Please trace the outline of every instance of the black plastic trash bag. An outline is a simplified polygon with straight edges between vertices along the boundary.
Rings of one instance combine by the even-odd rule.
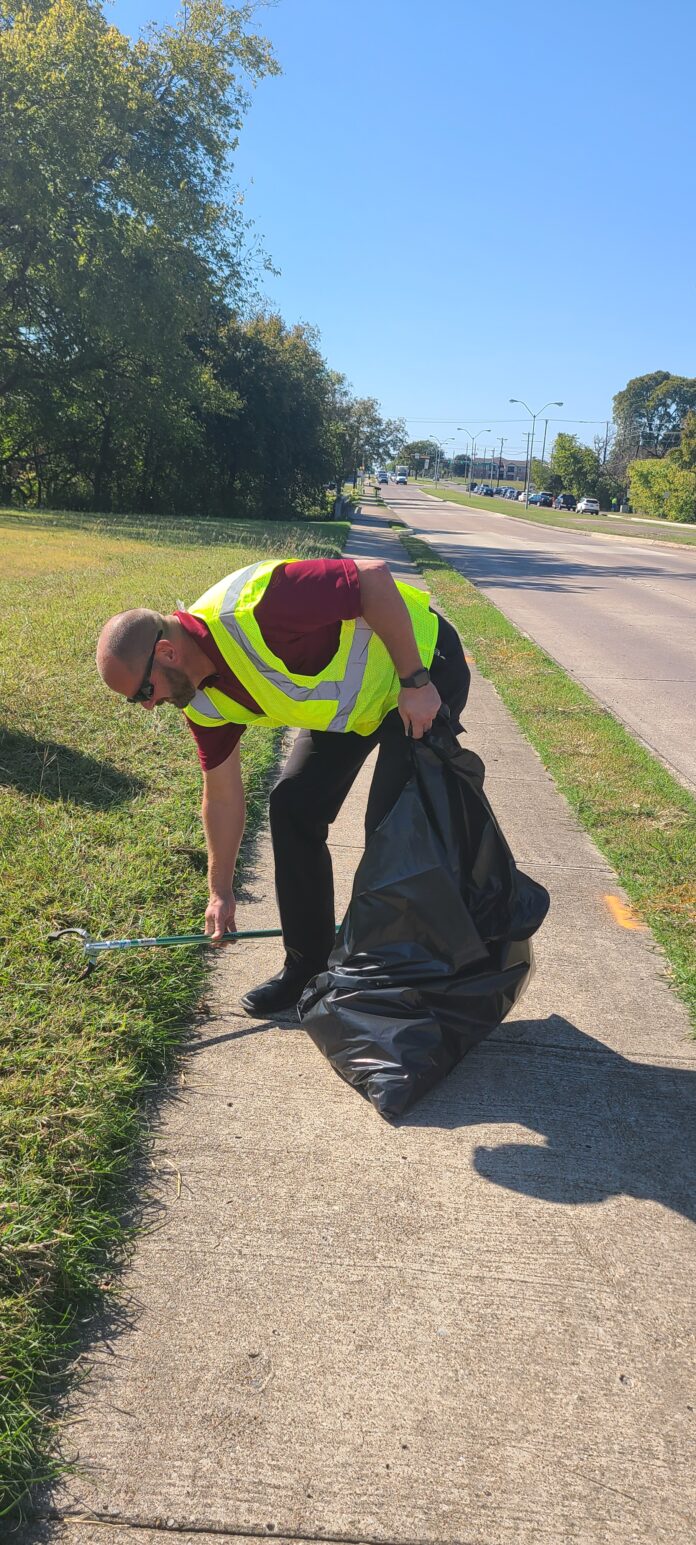
[[[518,869],[483,791],[484,765],[477,755],[460,747],[447,722],[439,718],[424,740],[413,743],[413,774],[393,808],[370,838],[354,879],[352,898],[327,969],[309,984],[298,1006],[301,1023],[341,1077],[369,1099],[383,1117],[394,1120],[450,1072],[468,1051],[498,1026],[526,987],[532,972],[531,936],[543,921],[549,906],[548,892]]]

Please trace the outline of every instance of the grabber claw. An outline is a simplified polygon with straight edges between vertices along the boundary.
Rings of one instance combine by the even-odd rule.
[[[96,965],[96,953],[91,947],[95,941],[86,929],[76,926],[67,926],[49,933],[48,937],[49,941],[54,941],[65,935],[74,935],[80,938],[83,944],[87,958],[84,971],[80,974],[82,978],[87,977],[94,969]]]

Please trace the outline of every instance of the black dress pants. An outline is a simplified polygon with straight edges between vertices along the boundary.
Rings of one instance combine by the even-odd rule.
[[[274,852],[276,891],[288,965],[302,963],[313,973],[324,968],[335,941],[333,875],[327,835],[364,762],[377,744],[379,752],[367,804],[365,830],[368,838],[395,803],[410,775],[411,759],[407,736],[397,709],[392,710],[372,735],[301,730],[270,798],[270,822]],[[440,616],[437,643],[429,674],[449,711],[455,732],[468,695],[470,675],[457,632]]]

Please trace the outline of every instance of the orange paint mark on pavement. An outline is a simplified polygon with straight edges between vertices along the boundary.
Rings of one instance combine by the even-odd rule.
[[[646,926],[640,919],[632,907],[613,894],[605,894],[604,900],[611,915],[616,923],[626,929],[633,930],[644,930]]]

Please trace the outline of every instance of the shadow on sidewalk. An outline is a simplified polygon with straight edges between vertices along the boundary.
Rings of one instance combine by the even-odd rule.
[[[474,1148],[473,1161],[476,1172],[496,1185],[552,1203],[566,1205],[593,1204],[620,1195],[655,1201],[689,1218],[696,1219],[696,1069],[658,1066],[627,1060],[558,1015],[544,1021],[514,1021],[462,1061],[443,1085],[429,1095],[398,1125],[447,1128],[498,1123],[507,1127],[524,1127],[542,1136],[544,1143],[515,1140]]]

